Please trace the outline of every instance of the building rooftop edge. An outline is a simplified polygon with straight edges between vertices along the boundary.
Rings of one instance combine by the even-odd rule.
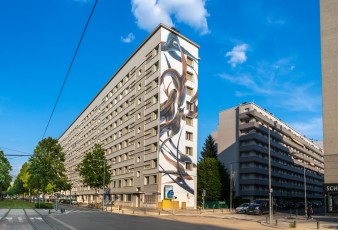
[[[284,122],[280,119],[273,115],[272,113],[268,112],[268,110],[261,107],[253,102],[244,102],[236,106],[231,107],[231,108],[220,111],[219,114],[226,111],[246,105],[251,104],[256,107],[264,111],[289,128],[294,132],[299,135],[299,139],[300,137],[302,138],[306,141],[312,144],[316,147],[324,152],[324,149],[319,146],[315,143],[315,140],[311,141],[313,140],[309,139],[297,131],[289,125]]]
[[[105,88],[113,79],[122,69],[126,64],[126,63],[132,59],[132,58],[143,46],[159,29],[164,28],[168,30],[173,33],[174,33],[187,41],[198,48],[201,47],[195,43],[181,34],[175,28],[171,28],[166,25],[162,23],[160,23],[144,40],[134,51],[126,60],[117,70],[107,82],[95,96],[88,104],[73,121],[61,135],[59,135],[58,140],[64,135],[77,120],[86,110],[95,100]]]

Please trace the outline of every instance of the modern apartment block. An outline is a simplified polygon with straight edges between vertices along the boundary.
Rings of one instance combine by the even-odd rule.
[[[173,195],[177,204],[177,200],[181,206],[195,207],[196,202],[197,122],[198,52],[199,46],[180,34],[176,29],[160,24],[136,50],[61,136],[59,141],[66,155],[66,162],[67,174],[73,185],[72,193],[79,202],[89,203],[97,199],[101,199],[102,189],[98,191],[85,186],[81,182],[81,178],[75,171],[76,166],[80,163],[86,153],[93,150],[94,144],[101,144],[105,150],[112,172],[111,184],[107,185],[105,199],[111,199],[122,204],[137,207],[148,205],[153,207],[163,200],[170,199]]]
[[[269,197],[269,174],[268,167],[269,163],[268,158],[270,150],[271,161],[272,195],[274,199],[281,200],[290,198],[297,199],[304,202],[305,196],[307,201],[322,199],[324,166],[323,150],[314,144],[314,142],[308,139],[265,110],[253,103],[244,103],[219,113],[219,119],[218,130],[214,134],[218,148],[218,159],[225,164],[228,170],[232,169],[235,196],[238,196],[252,200],[256,199]],[[269,136],[270,138],[270,149],[269,146]]]
[[[337,77],[338,73],[338,38],[337,40],[338,32],[338,0],[320,0],[321,40],[321,47],[322,79],[322,89],[323,111],[324,146],[325,150],[325,187],[327,206],[327,211],[331,213],[338,213],[338,138],[338,121],[337,117],[338,111],[338,90],[337,92],[338,85],[338,81]]]

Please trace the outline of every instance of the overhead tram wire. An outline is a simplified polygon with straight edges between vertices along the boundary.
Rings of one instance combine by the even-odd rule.
[[[96,7],[98,0],[95,0],[95,3],[93,7],[82,34],[77,46],[76,50],[74,54],[71,62],[66,75],[59,93],[56,101],[53,108],[52,112],[50,116],[46,127],[44,131],[42,139],[44,138],[48,128],[53,115],[56,107],[58,103],[60,97],[66,82],[71,69],[75,59],[80,46],[85,33],[90,21]]]
[[[4,149],[16,152],[23,153],[21,154],[3,154],[6,156],[29,156],[34,155],[23,151],[13,149],[1,146],[0,145],[0,149]]]

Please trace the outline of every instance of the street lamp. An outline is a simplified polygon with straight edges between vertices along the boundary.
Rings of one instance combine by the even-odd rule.
[[[272,195],[271,178],[271,159],[270,142],[270,128],[268,124],[268,158],[269,170],[268,168],[269,174],[269,223],[271,224],[273,219],[272,206]]]
[[[306,175],[305,160],[305,153],[303,153],[303,160],[304,176],[304,199],[305,203],[304,204],[305,211],[305,215],[306,217],[307,209],[307,192],[306,185],[307,187],[306,182]]]

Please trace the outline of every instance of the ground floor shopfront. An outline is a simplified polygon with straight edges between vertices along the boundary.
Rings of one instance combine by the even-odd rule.
[[[331,183],[329,184],[325,184],[324,188],[326,200],[326,211],[329,213],[337,213],[338,215],[338,183]]]

